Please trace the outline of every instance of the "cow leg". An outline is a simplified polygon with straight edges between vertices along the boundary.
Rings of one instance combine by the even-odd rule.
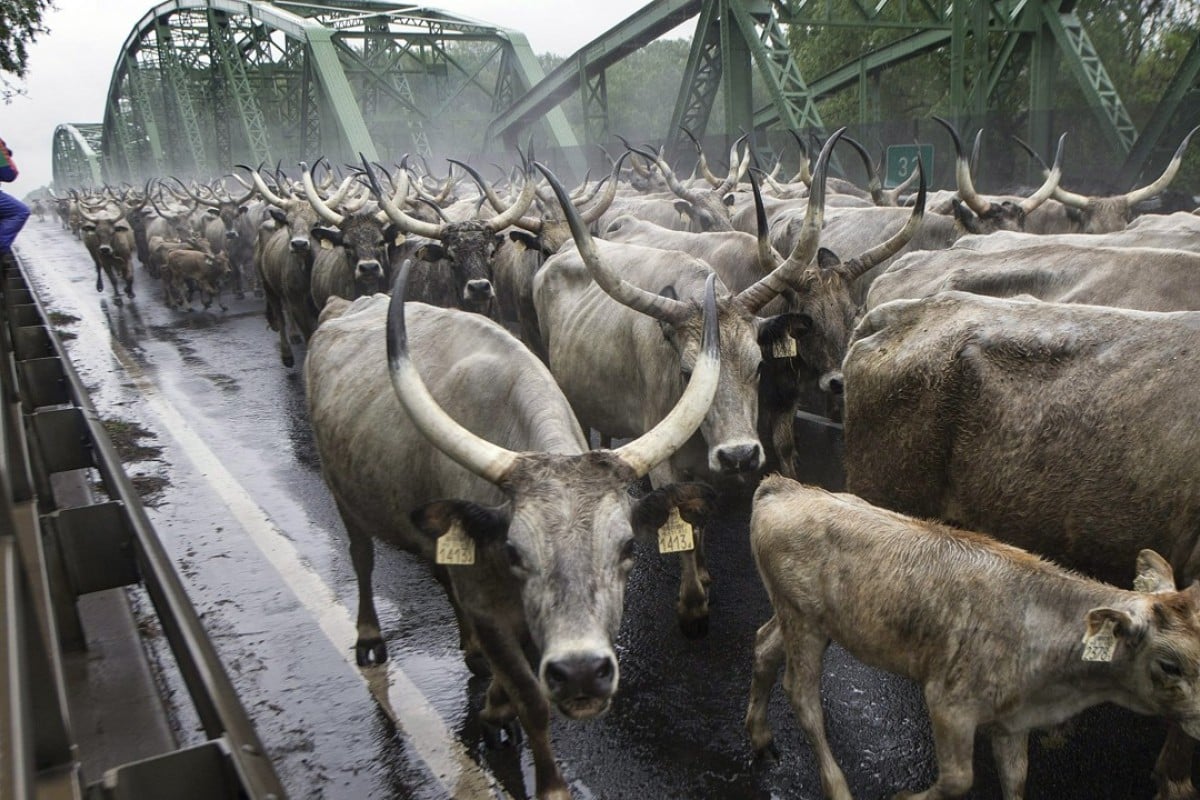
[[[434,569],[434,575],[444,589],[451,604],[457,623],[459,634],[459,648],[463,652],[465,664],[475,677],[488,677],[491,671],[486,658],[482,650],[471,619],[464,611],[455,593],[447,572],[442,566]]]
[[[677,616],[681,630],[685,637],[693,639],[703,637],[708,633],[709,623],[708,595],[701,577],[698,536],[696,536],[697,526],[693,526],[693,534],[696,540],[696,549],[679,553],[681,571],[680,586],[677,607]]]
[[[768,718],[768,704],[771,692],[778,678],[779,671],[785,660],[786,653],[778,616],[773,615],[756,633],[750,694],[744,725],[756,757],[765,754],[776,755],[772,732]]]
[[[287,322],[280,298],[268,289],[266,293],[267,307],[267,317],[269,326],[278,332],[281,359],[283,366],[290,368],[294,366],[294,358],[288,336],[287,329]],[[270,324],[274,321],[274,325]]]
[[[991,738],[992,748],[1000,779],[1004,800],[1023,800],[1025,793],[1025,786],[1028,769],[1028,732],[1007,735],[996,732]]]
[[[556,764],[549,736],[550,709],[537,678],[530,669],[528,660],[521,648],[512,638],[482,619],[475,619],[475,628],[493,671],[494,680],[498,680],[506,694],[515,702],[518,716],[529,740],[535,768],[536,796],[539,800],[571,800],[570,792]]]
[[[116,306],[123,306],[123,301],[120,295],[120,285],[115,271],[112,265],[106,263],[104,267],[104,271],[107,276],[113,292],[113,304]]]
[[[126,296],[131,299],[135,298],[133,287],[133,273],[131,261],[126,260],[121,262],[121,273],[123,278]]]
[[[930,702],[932,691],[945,692],[944,688],[926,686],[925,695],[932,724],[938,770],[937,782],[926,791],[915,793],[902,792],[895,795],[895,800],[950,800],[964,796],[969,790],[973,782],[973,750],[976,725],[971,709],[960,706]]]
[[[96,290],[99,292],[103,292],[104,287],[103,280],[102,266],[100,263],[96,263],[95,267],[96,271]]]
[[[844,776],[833,755],[826,737],[820,691],[823,656],[830,640],[821,631],[809,628],[802,623],[780,632],[787,663],[784,676],[784,688],[801,727],[817,757],[824,796],[833,800],[853,800]]]
[[[359,601],[357,619],[357,639],[355,645],[356,663],[360,666],[367,666],[372,663],[381,664],[387,660],[387,649],[383,640],[373,600],[372,580],[374,560],[374,542],[369,534],[348,530],[350,542],[350,553],[357,580],[359,592]]]
[[[490,682],[486,695],[484,708],[481,712],[480,717],[486,744],[494,749],[507,745],[515,745],[521,740],[517,709],[500,681],[493,678]]]
[[[1195,747],[1195,741],[1187,735],[1177,723],[1168,723],[1168,730],[1165,742],[1156,762],[1153,773],[1157,787],[1156,800],[1195,800],[1199,796],[1191,780],[1192,764]]]

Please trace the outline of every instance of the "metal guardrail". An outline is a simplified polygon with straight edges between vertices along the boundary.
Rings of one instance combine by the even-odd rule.
[[[283,800],[286,795],[231,682],[87,395],[18,264],[0,262],[0,487],[0,731],[0,800],[59,798],[114,800],[153,797],[193,800]],[[70,720],[62,658],[64,648],[81,648],[85,641],[74,601],[82,594],[138,583],[143,582],[207,737],[207,742],[107,770],[102,779],[84,787]],[[108,499],[74,507],[57,507],[50,475],[80,469],[95,469]]]

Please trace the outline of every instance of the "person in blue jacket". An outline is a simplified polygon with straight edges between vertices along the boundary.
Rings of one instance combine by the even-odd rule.
[[[22,201],[0,190],[0,257],[5,257],[10,253],[12,244],[28,218],[31,211]],[[18,170],[12,158],[12,152],[0,138],[0,182],[12,182],[18,177]]]

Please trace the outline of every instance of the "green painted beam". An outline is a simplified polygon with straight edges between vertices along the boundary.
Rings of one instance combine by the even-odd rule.
[[[55,129],[53,136],[52,178],[55,189],[61,192],[69,188],[103,185],[103,181],[100,159],[97,151],[83,134],[79,125],[69,124],[60,124]],[[86,125],[85,127],[96,129],[98,125]]]
[[[684,127],[700,140],[705,136],[713,103],[721,81],[722,65],[720,57],[720,19],[718,3],[709,2],[704,4],[699,16],[666,139],[667,151],[671,158],[677,157],[687,145],[684,141]]]
[[[1198,37],[1182,60],[1124,162],[1118,175],[1118,186],[1132,186],[1145,169],[1154,151],[1158,147],[1172,120],[1180,110],[1186,96],[1196,89],[1200,72],[1200,37]],[[1199,122],[1194,103],[1189,109],[1192,113],[1192,118]],[[1190,129],[1194,123],[1190,120],[1184,126]]]

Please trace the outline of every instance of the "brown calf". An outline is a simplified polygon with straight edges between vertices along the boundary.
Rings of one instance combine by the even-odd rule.
[[[205,309],[210,308],[214,297],[222,311],[228,310],[220,298],[221,290],[231,274],[231,270],[227,254],[223,252],[217,253],[185,249],[168,252],[163,276],[167,306],[191,309],[189,285],[195,286],[201,292],[201,300]]]
[[[900,796],[929,800],[960,797],[971,788],[974,735],[979,728],[989,731],[1005,798],[1023,798],[1028,762],[1028,730],[1055,724],[1103,701],[1177,721],[1191,737],[1200,733],[1200,583],[1176,592],[1170,565],[1153,551],[1143,550],[1137,558],[1137,591],[1127,591],[1084,577],[985,536],[883,510],[851,494],[833,494],[774,475],[764,480],[755,494],[750,533],[753,552],[776,615],[759,630],[746,726],[756,750],[768,748],[773,737],[766,719],[767,699],[781,665],[786,659],[785,690],[818,759],[824,794],[842,800],[852,797],[826,740],[820,699],[821,659],[831,638],[864,663],[907,676],[921,684],[932,723],[938,763],[938,782],[924,792]]]

